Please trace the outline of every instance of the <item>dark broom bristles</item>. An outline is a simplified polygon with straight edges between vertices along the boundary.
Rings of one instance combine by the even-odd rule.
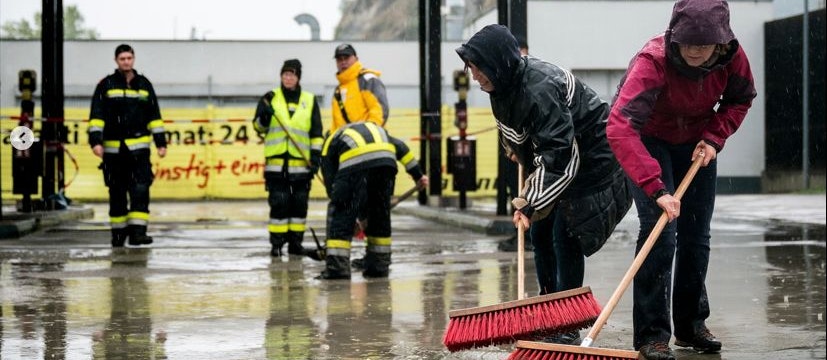
[[[638,359],[640,354],[636,351],[585,347],[578,346],[543,343],[526,341],[518,341],[516,349],[509,356],[506,360],[615,360]]]
[[[519,340],[535,338],[583,329],[593,324],[601,310],[588,287],[576,289],[483,307],[458,310],[449,312],[449,322],[442,342],[450,352],[473,348],[510,343]]]

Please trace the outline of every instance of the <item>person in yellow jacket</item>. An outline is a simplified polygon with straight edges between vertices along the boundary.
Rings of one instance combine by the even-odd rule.
[[[314,94],[302,90],[299,84],[301,75],[301,62],[297,59],[290,59],[285,61],[281,69],[281,86],[266,93],[258,103],[253,125],[257,132],[264,135],[265,170],[264,175],[270,209],[268,228],[270,242],[272,246],[270,254],[274,257],[281,257],[283,244],[288,243],[288,254],[306,255],[302,243],[305,230],[308,205],[308,198],[312,179],[318,170],[323,142],[320,110]]]
[[[337,67],[337,72],[336,76],[339,84],[335,90],[332,102],[332,120],[330,134],[334,133],[341,127],[349,123],[367,121],[375,123],[380,126],[384,126],[389,114],[389,110],[385,86],[380,78],[381,72],[375,70],[364,68],[359,59],[353,46],[349,44],[342,44],[336,47],[334,55]]]

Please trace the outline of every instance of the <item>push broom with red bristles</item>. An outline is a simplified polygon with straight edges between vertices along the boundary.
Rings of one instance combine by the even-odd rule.
[[[596,319],[600,312],[600,308],[593,296],[589,287],[583,287],[529,298],[525,298],[524,244],[525,240],[523,224],[519,224],[517,229],[518,239],[518,300],[487,306],[450,311],[448,324],[442,343],[452,352],[480,347],[510,343],[521,339],[558,334],[579,330],[587,327]],[[523,181],[523,167],[519,166],[519,183],[521,188]]]
[[[544,343],[528,341],[518,341],[515,349],[506,360],[608,360],[639,359],[639,352],[635,351],[590,347],[631,282],[668,222],[668,214],[664,211],[647,239],[635,257],[633,262],[597,319],[588,334],[583,340],[580,346]],[[697,156],[692,165],[676,190],[674,197],[680,200],[700,167],[703,159],[702,153]]]

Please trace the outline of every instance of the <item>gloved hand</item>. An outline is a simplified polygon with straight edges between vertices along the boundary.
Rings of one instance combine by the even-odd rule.
[[[537,221],[546,217],[550,214],[552,209],[554,208],[554,204],[541,209],[537,209],[530,205],[527,200],[521,197],[516,198],[512,199],[512,204],[517,211],[519,211],[531,220],[532,222]]]
[[[311,175],[314,176],[318,173],[321,160],[321,155],[315,151],[311,153],[311,162],[310,167]]]

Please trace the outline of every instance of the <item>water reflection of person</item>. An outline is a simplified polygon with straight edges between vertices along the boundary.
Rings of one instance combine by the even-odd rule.
[[[286,268],[280,261],[278,267],[270,267],[270,315],[265,324],[265,351],[267,359],[311,359],[312,340],[316,334],[309,316],[309,311],[313,305],[311,301],[310,292],[315,290],[310,287],[298,285],[304,282],[303,268],[295,263],[289,263]]]
[[[111,268],[111,310],[110,318],[104,330],[93,334],[93,343],[92,347],[93,359],[166,359],[164,344],[166,337],[165,333],[159,331],[153,340],[150,306],[150,293],[145,278],[144,268],[146,268],[148,256],[151,250],[147,248],[120,248],[113,252]]]
[[[386,279],[371,279],[364,282],[326,282],[324,291],[328,294],[327,305],[327,327],[324,331],[323,344],[326,353],[319,358],[344,359],[384,359],[393,358],[392,340],[393,334],[391,326],[392,314],[392,306],[390,282]]]
[[[66,305],[64,295],[64,285],[62,279],[45,277],[31,284],[39,288],[43,295],[38,298],[42,299],[31,303],[25,302],[14,304],[13,309],[14,316],[19,319],[18,322],[21,326],[21,332],[24,339],[35,339],[37,334],[36,324],[41,324],[43,328],[44,358],[53,359],[64,359],[66,354]],[[32,281],[27,273],[37,273],[62,272],[64,263],[23,263],[13,268],[12,277],[23,282]],[[24,288],[26,285],[22,285],[15,288]]]

